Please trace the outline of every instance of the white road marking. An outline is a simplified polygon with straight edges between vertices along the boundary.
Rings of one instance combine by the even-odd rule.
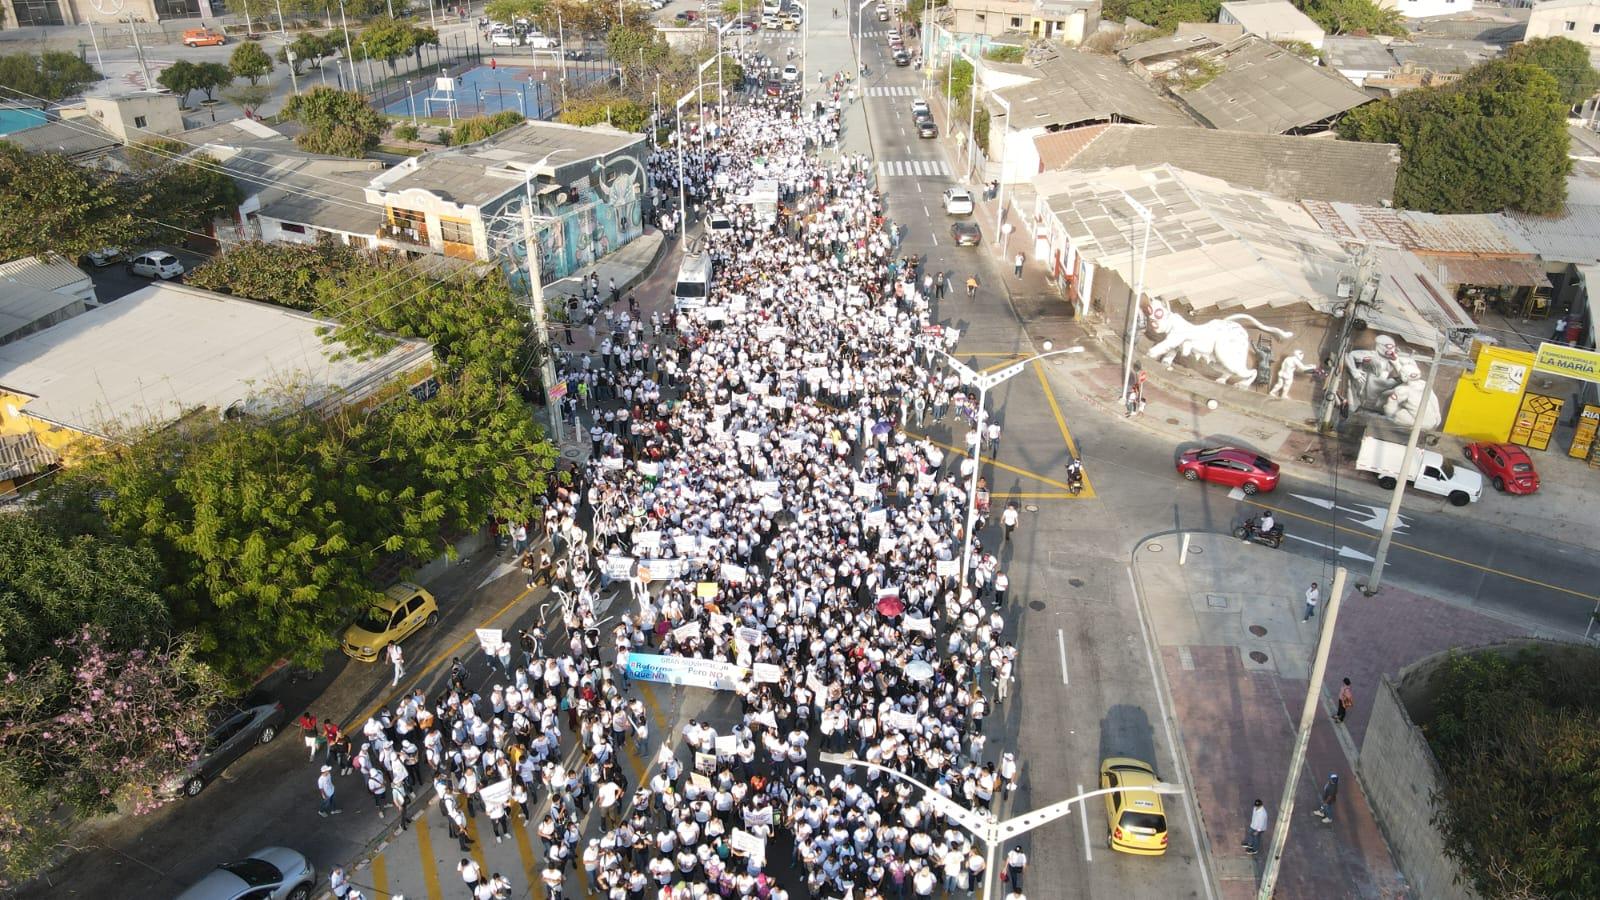
[[[1335,548],[1330,545],[1293,534],[1285,533],[1285,537],[1334,551],[1339,557],[1359,560],[1365,562],[1374,562],[1375,558],[1363,552],[1342,544]]]
[[[1062,673],[1062,685],[1067,686],[1069,681],[1067,661],[1063,630],[1058,629],[1058,643]]]
[[[1147,662],[1162,714],[1162,723],[1167,742],[1176,763],[1186,778],[1190,777],[1182,748],[1178,745],[1171,725],[1175,716],[1163,686],[1163,680],[1157,667],[1151,636],[1145,622],[1145,613],[1132,567],[1128,565],[1126,569],[1138,608],[1138,618],[1146,652]],[[1191,842],[1202,873],[1202,882],[1207,900],[1216,900],[1210,863],[1200,843],[1198,824],[1193,804],[1194,787],[1189,785],[1182,796]]]
[[[1247,495],[1238,487],[1234,487],[1227,496],[1230,500],[1239,501],[1246,499],[1248,495]]]
[[[1336,508],[1341,511],[1350,514],[1352,521],[1374,531],[1380,530],[1387,516],[1387,508],[1370,504],[1360,503],[1354,504],[1360,509],[1339,505],[1335,501],[1313,496],[1291,493],[1290,496],[1326,510],[1332,510]],[[1397,515],[1396,531],[1406,530],[1409,524],[1404,515]]]
[[[927,207],[924,203],[922,208],[923,208],[925,216],[931,216]],[[919,186],[920,189],[920,183]]]
[[[1082,828],[1086,861],[1092,862],[1092,853],[1088,822],[1087,808],[1086,804],[1080,804],[1083,810],[1080,816],[1080,820],[1082,824]],[[1082,783],[1077,783],[1077,792],[1080,796],[1084,792]]]

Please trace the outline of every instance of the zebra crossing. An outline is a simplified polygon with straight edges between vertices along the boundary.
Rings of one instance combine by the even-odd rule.
[[[941,160],[890,160],[878,162],[878,174],[882,177],[937,177],[952,178],[953,174],[947,164]]]
[[[878,85],[866,87],[866,97],[913,97],[921,95],[918,87],[914,85]]]

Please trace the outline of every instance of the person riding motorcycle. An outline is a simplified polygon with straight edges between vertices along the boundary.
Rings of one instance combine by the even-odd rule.
[[[1258,533],[1265,534],[1270,534],[1276,526],[1275,521],[1270,510],[1265,512],[1255,523],[1255,528]]]
[[[1083,488],[1083,475],[1081,462],[1076,459],[1072,459],[1067,465],[1067,477],[1069,489],[1075,494]]]

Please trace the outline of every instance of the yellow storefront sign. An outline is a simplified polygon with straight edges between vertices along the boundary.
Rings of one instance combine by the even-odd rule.
[[[1600,431],[1600,407],[1585,404],[1581,413],[1569,451],[1569,456],[1580,459],[1590,459],[1592,465],[1600,462],[1600,449],[1595,448],[1597,431]]]
[[[1533,366],[1536,371],[1568,377],[1591,382],[1600,383],[1600,352],[1545,342],[1538,349]]]

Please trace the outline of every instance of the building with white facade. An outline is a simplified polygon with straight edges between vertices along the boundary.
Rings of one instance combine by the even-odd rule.
[[[1322,28],[1287,0],[1237,0],[1222,4],[1218,18],[1220,24],[1239,24],[1245,31],[1271,41],[1299,41],[1318,49],[1322,49],[1325,33]]]

